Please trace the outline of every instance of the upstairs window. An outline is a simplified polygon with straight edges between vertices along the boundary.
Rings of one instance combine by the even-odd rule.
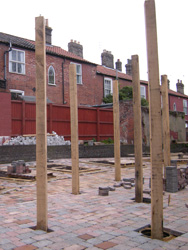
[[[187,114],[187,100],[183,100],[183,111],[185,114],[186,116]]]
[[[104,78],[104,97],[109,96],[107,95],[112,94],[113,90],[112,92],[112,79],[108,78]]]
[[[20,50],[12,49],[12,51],[10,51],[9,56],[9,72],[13,73],[24,74],[25,74],[25,52]]]
[[[77,84],[82,84],[82,65],[81,64],[71,63],[76,65],[76,70]]]
[[[146,98],[146,88],[147,87],[140,85],[140,92],[141,98],[147,99]]]
[[[53,67],[54,66],[50,66],[48,70],[48,84],[51,85],[55,85],[55,71]]]
[[[173,110],[176,111],[177,111],[176,104],[175,102],[173,105]]]

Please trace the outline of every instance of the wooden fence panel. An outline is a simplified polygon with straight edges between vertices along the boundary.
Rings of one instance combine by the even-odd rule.
[[[98,141],[111,137],[113,140],[113,113],[112,109],[97,108],[79,107],[78,110],[78,119],[79,139],[82,140],[96,139]],[[28,102],[22,101],[12,101],[12,136],[24,135],[29,134],[36,134],[36,107],[35,103]],[[71,107],[57,104],[47,104],[47,129],[48,133],[52,133],[53,130],[59,135],[63,135],[66,140],[70,140],[70,108]]]

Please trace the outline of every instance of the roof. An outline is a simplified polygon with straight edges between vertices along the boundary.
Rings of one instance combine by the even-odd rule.
[[[105,66],[97,65],[97,72],[98,74],[102,74],[107,76],[116,77],[114,78],[118,77],[120,79],[129,80],[127,81],[132,81],[132,76],[129,75],[119,71],[118,70],[109,68]],[[146,81],[140,80],[140,82],[146,85],[148,85],[148,82]]]
[[[172,91],[174,90],[169,89],[168,91],[169,95],[172,95],[184,98],[188,99],[188,96],[184,94],[182,94],[178,92]]]
[[[16,46],[21,47],[27,49],[35,50],[35,41],[11,35],[0,32],[0,42],[8,44],[11,42],[13,46]],[[46,45],[46,52],[53,55],[60,56],[72,59],[79,61],[96,65],[97,64],[95,64],[84,59],[72,53],[65,50],[60,47],[51,45]]]

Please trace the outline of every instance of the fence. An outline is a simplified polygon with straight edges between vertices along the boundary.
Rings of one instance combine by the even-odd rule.
[[[78,109],[78,123],[79,139],[82,140],[96,139],[98,141],[109,138],[113,138],[113,109],[98,108],[80,107]],[[19,101],[12,100],[11,103],[12,134],[12,136],[25,135],[32,134],[36,134],[36,104],[31,102]],[[54,104],[47,104],[47,132],[51,134],[53,130],[59,135],[63,135],[66,140],[70,140],[70,107],[62,105]]]

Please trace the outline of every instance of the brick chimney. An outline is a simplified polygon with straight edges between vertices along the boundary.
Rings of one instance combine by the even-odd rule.
[[[178,82],[176,84],[178,94],[179,93],[184,94],[184,84],[181,82],[183,81],[178,79]]]
[[[122,71],[122,63],[119,58],[115,64],[116,64],[116,70],[123,72]]]
[[[46,19],[46,24],[45,28],[46,36],[46,43],[47,45],[51,45],[52,43],[52,27],[51,29],[48,25],[48,19]]]
[[[68,51],[82,58],[83,58],[83,46],[79,44],[81,43],[79,41],[78,43],[75,39],[74,42],[72,39],[68,44]]]
[[[129,59],[128,58],[127,63],[125,66],[126,70],[126,74],[130,75],[131,77],[132,75],[132,61],[133,60]]]
[[[114,57],[111,53],[111,51],[103,50],[103,53],[101,55],[102,65],[107,67],[110,68],[114,69]]]

